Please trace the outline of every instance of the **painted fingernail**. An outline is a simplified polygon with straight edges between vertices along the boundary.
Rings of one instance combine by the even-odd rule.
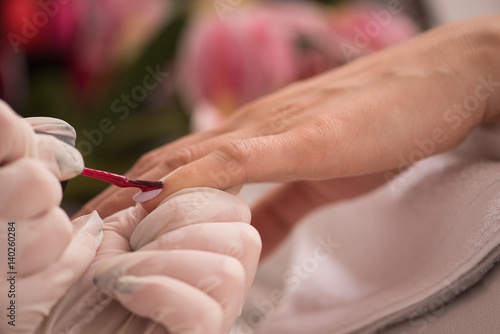
[[[146,191],[142,191],[138,193],[133,196],[133,200],[137,202],[138,203],[142,203],[150,200],[154,198],[159,195],[162,191],[162,189],[154,189],[156,190]]]

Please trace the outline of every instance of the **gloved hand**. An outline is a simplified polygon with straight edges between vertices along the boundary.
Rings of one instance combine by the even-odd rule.
[[[149,215],[139,206],[122,211],[106,219],[105,225],[95,212],[71,222],[58,205],[61,198],[61,188],[55,175],[62,179],[78,174],[84,165],[70,163],[81,160],[73,148],[50,136],[34,134],[26,122],[14,114],[5,104],[0,103],[0,181],[5,186],[0,194],[1,221],[0,238],[1,268],[7,272],[15,271],[12,281],[0,280],[0,308],[13,318],[0,322],[0,332],[13,333],[193,333],[227,333],[240,310],[255,273],[261,246],[258,234],[248,223],[250,219],[249,208],[239,199],[222,191],[211,189],[190,189],[173,194]],[[59,130],[70,131],[63,121],[51,120],[51,124],[30,120],[36,129],[53,134]],[[15,256],[9,269],[8,256],[9,247],[15,248]],[[10,289],[16,295],[8,299]],[[13,222],[14,232],[9,222]]]
[[[73,285],[47,317],[37,333],[195,333],[214,334],[227,333],[239,314],[256,270],[261,247],[260,239],[255,229],[249,225],[250,210],[241,199],[222,191],[208,188],[194,188],[180,191],[167,198],[150,215],[139,205],[119,212],[104,220],[104,238],[94,262],[78,281]],[[48,290],[57,289],[55,285]]]
[[[1,333],[30,333],[38,327],[51,308],[89,265],[94,258],[96,250],[102,238],[102,220],[96,215],[83,217],[73,224],[59,205],[62,195],[60,180],[65,180],[79,174],[83,168],[83,159],[77,150],[51,136],[36,134],[28,123],[12,111],[4,102],[0,101],[0,260],[1,276],[0,285]],[[52,120],[61,128],[70,127],[64,121]]]

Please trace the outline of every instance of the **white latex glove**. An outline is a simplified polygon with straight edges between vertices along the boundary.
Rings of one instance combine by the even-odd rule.
[[[247,292],[253,280],[257,266],[261,247],[259,235],[250,224],[250,210],[241,199],[222,191],[208,188],[194,188],[180,191],[167,198],[150,215],[139,205],[119,212],[104,220],[104,238],[95,260],[79,281],[74,284],[53,309],[37,333],[61,334],[66,333],[131,333],[188,333],[219,334],[228,332],[240,312]]]
[[[96,250],[102,238],[102,220],[96,215],[83,217],[73,223],[59,206],[62,196],[60,181],[79,174],[83,168],[83,159],[76,149],[50,136],[44,135],[37,135],[26,121],[14,113],[4,102],[0,101],[0,271],[2,279],[0,281],[0,333],[31,333],[38,327],[53,306],[88,266],[94,258]],[[67,126],[66,122],[54,120],[63,126]]]
[[[174,194],[149,215],[139,206],[122,211],[106,219],[104,226],[96,212],[72,222],[58,206],[61,199],[61,187],[58,181],[78,174],[83,166],[80,155],[71,147],[50,136],[35,134],[26,121],[17,116],[4,104],[0,102],[0,217],[0,270],[16,281],[12,288],[8,280],[0,280],[1,333],[227,333],[240,311],[255,273],[261,248],[260,237],[250,224],[250,209],[237,197],[215,189],[189,189]],[[61,130],[66,134],[71,128],[60,120],[36,119],[29,122],[38,130],[54,134]],[[15,248],[13,262],[10,267],[8,255],[9,248]],[[11,301],[14,301],[13,318],[9,319]],[[16,295],[11,299],[9,289]]]

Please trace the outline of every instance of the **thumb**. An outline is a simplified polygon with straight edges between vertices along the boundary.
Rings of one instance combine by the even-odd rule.
[[[301,146],[293,144],[297,138],[291,133],[283,133],[278,135],[235,140],[230,141],[204,157],[180,167],[165,177],[163,190],[161,194],[153,199],[142,204],[146,210],[151,211],[164,199],[173,193],[185,188],[206,187],[224,190],[249,182],[294,180],[301,177],[297,171],[297,165],[301,156]]]
[[[260,235],[262,240],[262,244],[261,261],[271,254],[286,238],[293,229],[296,224],[308,213],[319,206],[323,203],[308,185],[308,182],[297,182],[284,185],[273,191],[258,202],[252,209],[252,220],[251,224],[256,228]]]
[[[370,192],[387,182],[386,173],[376,173],[355,177],[334,179],[318,181],[303,181],[287,184],[279,188],[261,200],[252,210],[252,224],[258,231],[262,239],[262,245],[261,260],[271,254],[284,240],[294,227],[305,215],[321,206],[353,198]]]

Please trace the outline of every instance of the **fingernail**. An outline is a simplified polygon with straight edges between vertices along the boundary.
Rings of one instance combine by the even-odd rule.
[[[126,275],[121,277],[116,280],[113,286],[113,290],[115,293],[122,294],[130,294],[136,292],[139,288],[141,284],[137,278],[133,276],[128,276]]]
[[[138,203],[142,203],[150,200],[154,198],[159,195],[162,191],[162,189],[154,189],[156,190],[146,191],[142,191],[138,193],[133,196],[133,200],[137,202]]]

